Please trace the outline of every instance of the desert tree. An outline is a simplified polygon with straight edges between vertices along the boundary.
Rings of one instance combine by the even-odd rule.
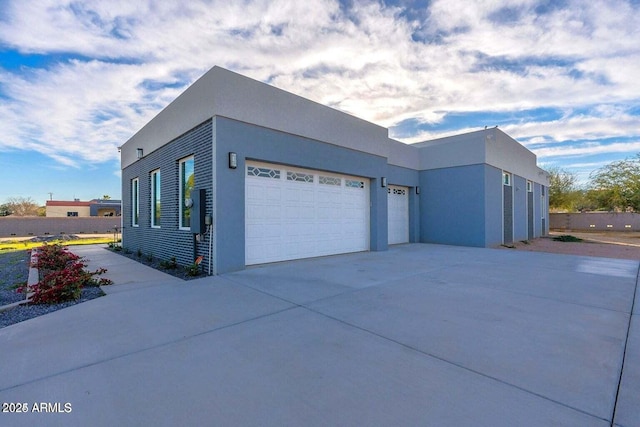
[[[5,206],[12,215],[19,216],[33,216],[38,215],[38,210],[39,206],[34,200],[29,197],[10,197],[3,206]]]
[[[576,174],[558,167],[553,167],[546,170],[549,174],[549,208],[556,210],[563,210],[574,211],[580,203],[584,193],[578,187],[578,180]]]
[[[611,211],[629,211],[640,212],[640,154],[633,157],[610,163],[595,171],[590,176],[590,182],[589,197],[594,200],[599,207]]]

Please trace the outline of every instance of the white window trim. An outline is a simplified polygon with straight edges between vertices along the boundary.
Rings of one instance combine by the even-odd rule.
[[[150,220],[151,228],[161,228],[161,225],[156,223],[155,217],[156,209],[156,202],[155,198],[156,194],[156,181],[155,179],[157,174],[159,176],[160,192],[161,190],[161,181],[160,168],[155,170],[151,171],[150,176],[151,174],[151,199]],[[160,200],[161,203],[161,197]]]
[[[503,182],[502,180],[503,185],[511,186],[512,180],[512,178],[511,173],[504,171],[503,172]],[[508,180],[508,182],[504,182],[507,180]],[[506,180],[504,179],[507,178]]]
[[[132,214],[131,219],[132,227],[139,227],[140,212],[139,195],[140,194],[139,189],[139,178],[137,177],[131,180],[131,186]]]
[[[183,183],[184,185],[183,178],[183,165],[190,160],[194,160],[194,156],[192,155],[179,160],[179,171],[178,169],[179,177],[179,217],[178,219],[179,229],[187,231],[191,229],[190,226],[183,226],[182,221],[185,207],[184,204],[184,198],[183,191],[184,193]],[[194,175],[195,173],[195,161],[194,163]]]

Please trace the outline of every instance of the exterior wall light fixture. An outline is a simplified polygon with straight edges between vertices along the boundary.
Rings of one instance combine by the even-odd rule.
[[[416,186],[415,189],[416,194],[420,194],[420,187],[418,186]]]
[[[383,187],[387,187],[387,178],[385,177],[381,177],[381,186]]]
[[[233,152],[229,152],[228,165],[229,168],[232,169],[236,169],[237,167],[237,153]]]
[[[138,160],[142,158],[143,156],[143,150],[142,148],[138,148],[136,149],[137,157]]]

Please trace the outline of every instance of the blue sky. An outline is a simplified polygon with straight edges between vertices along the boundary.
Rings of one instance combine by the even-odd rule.
[[[640,153],[640,0],[575,1],[565,0],[495,0],[319,1],[305,2],[271,0],[234,2],[213,0],[171,1],[0,0],[0,204],[10,197],[25,196],[42,203],[53,193],[53,199],[90,199],[107,195],[121,197],[118,147],[213,65],[222,66],[389,128],[391,137],[411,143],[497,125],[537,154],[541,167],[559,166],[576,173],[584,183],[593,169]]]

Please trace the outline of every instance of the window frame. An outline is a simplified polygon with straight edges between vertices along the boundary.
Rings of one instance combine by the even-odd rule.
[[[187,207],[185,203],[186,198],[195,187],[195,164],[194,155],[191,155],[179,160],[178,165],[179,203],[179,213],[178,224],[180,230],[191,230],[191,217],[187,218],[186,215],[191,213],[191,207]],[[185,166],[189,162],[193,163],[191,172],[193,175],[193,183],[188,195],[185,195],[187,185],[186,185],[185,174],[186,171]]]
[[[151,204],[150,215],[150,220],[151,228],[161,228],[161,172],[159,168],[150,172],[151,182],[151,187],[150,200]]]
[[[131,198],[132,204],[131,221],[132,227],[139,227],[140,223],[140,215],[139,192],[140,187],[139,184],[139,177],[131,179]]]
[[[512,179],[511,174],[511,173],[504,171],[503,172],[503,182],[502,180],[503,185],[507,186],[511,186]]]

